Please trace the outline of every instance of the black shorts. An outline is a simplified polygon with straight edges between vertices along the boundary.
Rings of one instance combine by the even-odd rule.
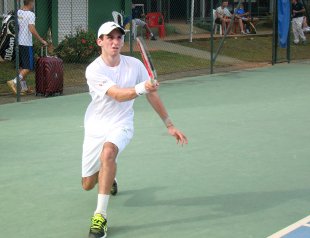
[[[19,63],[21,68],[23,69],[34,70],[34,56],[33,47],[31,46],[24,46],[20,45],[19,48]]]
[[[222,24],[222,22],[221,18],[216,18],[215,21],[216,24]]]

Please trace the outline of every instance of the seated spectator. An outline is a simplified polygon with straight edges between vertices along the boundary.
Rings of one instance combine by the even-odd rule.
[[[132,13],[130,17],[126,17],[125,19],[122,27],[126,29],[127,28],[126,26],[132,21],[134,21],[135,25],[144,28],[151,36],[151,40],[156,40],[156,39],[153,33],[145,21],[144,22],[141,18],[145,17],[135,6],[135,4],[132,4]]]
[[[247,12],[245,12],[243,4],[240,4],[238,9],[235,9],[235,20],[239,22],[239,26],[240,28],[241,34],[246,34],[245,30],[244,32],[244,27],[243,20],[247,21],[247,20],[249,13]]]
[[[136,22],[134,23],[138,26],[141,26],[142,28],[146,28],[145,29],[151,36],[151,40],[156,40],[156,39],[153,33],[149,27],[148,26],[146,22],[140,19],[140,18],[144,17],[135,6],[135,4],[132,4],[132,20]]]
[[[228,32],[227,33],[228,35],[230,31],[230,27],[229,29],[226,29],[228,24],[228,27],[230,24],[232,15],[227,8],[228,6],[228,0],[223,0],[222,5],[216,9],[216,16],[215,23],[220,24],[221,24],[223,29]]]
[[[235,9],[235,18],[238,19],[242,35],[243,34],[249,33],[251,32],[250,25],[258,21],[258,19],[256,18],[251,17],[249,12],[247,12],[244,10],[244,6],[241,2],[238,9]],[[255,30],[254,26],[253,24],[253,27]],[[244,26],[245,23],[245,28]]]

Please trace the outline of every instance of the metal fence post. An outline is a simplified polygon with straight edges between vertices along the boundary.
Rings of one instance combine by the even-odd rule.
[[[18,18],[17,14],[20,6],[20,2],[18,1],[14,1],[14,6],[15,14],[14,19],[15,17],[15,61],[16,77],[16,81],[17,93],[16,98],[17,102],[19,102],[21,101],[20,96],[21,87],[19,77],[19,36],[18,38],[19,33],[19,29]]]
[[[278,7],[277,0],[274,0],[273,5],[273,31],[272,48],[272,65],[276,64],[277,58],[277,53],[278,35],[278,18],[277,20],[278,14],[277,15],[278,10],[277,5]]]
[[[213,22],[214,24],[213,9],[214,7],[213,0],[211,0],[210,7],[211,24],[211,30],[210,47],[210,74],[213,74],[214,71],[213,71],[214,66],[213,62],[214,46],[214,26]]]

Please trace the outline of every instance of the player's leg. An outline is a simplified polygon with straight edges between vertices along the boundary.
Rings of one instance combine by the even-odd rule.
[[[93,189],[98,182],[98,176],[99,172],[97,172],[93,175],[88,177],[83,177],[82,180],[82,186],[84,190],[88,191]]]
[[[97,207],[92,218],[92,221],[90,231],[90,237],[106,237],[107,229],[107,208],[109,200],[109,196],[116,172],[116,160],[119,153],[121,153],[130,141],[133,135],[133,129],[117,128],[107,132],[108,136],[98,139],[93,137],[85,136],[83,147],[82,173],[83,179],[83,188],[88,189],[92,189],[98,181],[98,194]],[[102,148],[102,143],[104,144]]]
[[[97,207],[92,218],[92,223],[90,228],[89,237],[99,238],[106,237],[107,233],[107,210],[110,194],[111,189],[116,173],[116,160],[118,152],[118,147],[112,143],[106,142],[103,147],[103,149],[100,158],[100,168],[98,176],[98,192]],[[90,185],[95,184],[95,177],[93,177],[90,182]]]
[[[84,190],[88,191],[93,189],[98,182],[98,178],[99,172],[98,172],[93,175],[88,177],[83,177],[82,180],[82,186]],[[115,178],[111,189],[110,194],[114,196],[118,193],[118,186],[117,179]]]

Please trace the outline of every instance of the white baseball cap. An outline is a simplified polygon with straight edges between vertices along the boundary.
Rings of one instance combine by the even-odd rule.
[[[98,38],[102,35],[106,35],[113,31],[115,29],[119,29],[122,34],[124,35],[125,33],[124,29],[118,24],[114,22],[110,21],[108,22],[107,22],[101,25],[101,26],[98,31]]]

